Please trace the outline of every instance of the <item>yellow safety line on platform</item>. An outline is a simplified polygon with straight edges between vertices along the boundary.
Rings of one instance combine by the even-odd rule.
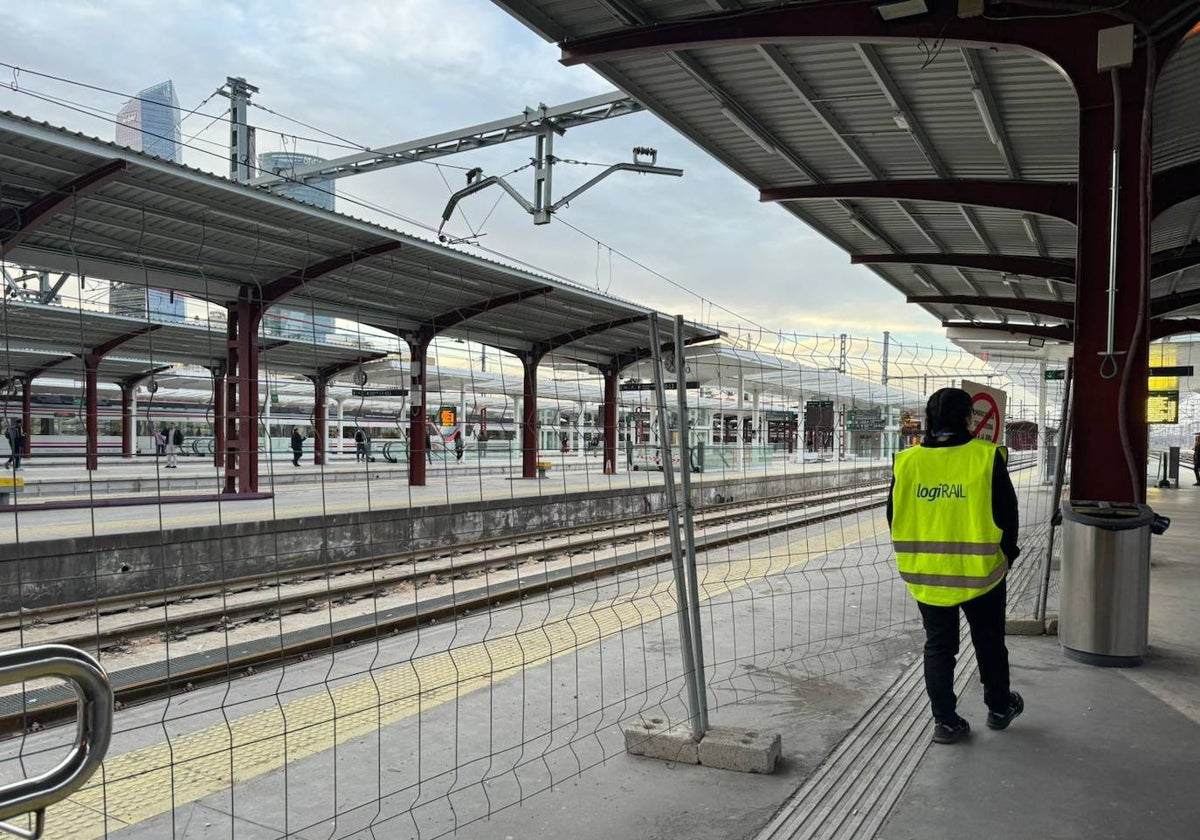
[[[89,840],[105,835],[107,814],[109,831],[142,821],[260,776],[494,684],[500,679],[594,644],[604,638],[666,616],[675,610],[674,584],[660,582],[515,635],[483,641],[395,666],[327,691],[177,737],[170,741],[107,758],[99,775],[67,801],[51,807],[47,815],[47,836],[64,840]],[[708,600],[855,543],[868,541],[887,529],[882,515],[853,520],[840,530],[802,536],[768,554],[701,567],[701,599]]]

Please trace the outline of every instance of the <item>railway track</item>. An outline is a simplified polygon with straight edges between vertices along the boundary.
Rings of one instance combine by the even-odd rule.
[[[64,631],[36,641],[55,641],[98,652],[118,650],[141,638],[179,641],[200,633],[227,632],[257,622],[278,622],[283,615],[314,613],[313,632],[280,634],[271,644],[214,645],[212,655],[185,664],[112,671],[114,686],[120,704],[146,701],[268,667],[301,661],[315,654],[408,630],[419,625],[453,619],[537,594],[671,560],[664,515],[660,512],[632,520],[541,533],[521,539],[492,540],[374,560],[322,566],[276,575],[261,575],[161,593],[154,604],[145,599],[109,599],[101,603],[41,610],[0,618],[0,632],[14,632],[33,623],[58,626]],[[879,507],[886,501],[887,481],[830,490],[706,506],[694,515],[697,553],[756,539]],[[431,582],[481,579],[484,585],[468,586],[448,597],[415,600],[409,607],[377,613],[362,621],[330,621],[337,607],[382,597],[398,586],[419,589]],[[0,697],[0,732],[13,733],[74,718],[75,700],[62,691],[63,697],[46,696],[37,708],[7,709]],[[590,558],[548,571],[546,565],[568,554]],[[229,603],[230,596],[249,593],[241,603]],[[97,627],[107,617],[118,617],[107,626]],[[1017,463],[1013,471],[1033,465]],[[137,617],[155,612],[153,620]]]

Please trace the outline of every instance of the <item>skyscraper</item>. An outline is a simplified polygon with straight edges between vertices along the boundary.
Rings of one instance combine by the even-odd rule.
[[[335,189],[333,180],[315,182],[313,185],[287,183],[271,188],[272,192],[331,211],[335,210]],[[260,174],[272,174],[288,176],[300,168],[325,162],[322,158],[306,154],[281,151],[277,152],[266,152],[259,155]]]
[[[165,289],[149,288],[137,284],[112,283],[109,292],[109,311],[114,314],[145,318],[151,321],[175,323],[186,321],[186,301],[183,295]]]
[[[182,163],[182,152],[180,126],[180,109],[171,79],[138,92],[136,97],[126,102],[117,115],[116,142],[138,151],[177,163]]]

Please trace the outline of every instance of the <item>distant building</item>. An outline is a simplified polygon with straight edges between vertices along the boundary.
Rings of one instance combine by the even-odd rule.
[[[312,184],[284,184],[271,188],[271,192],[330,211],[335,210],[335,188],[333,179]],[[300,168],[325,162],[323,158],[312,155],[280,151],[282,152],[266,152],[259,155],[260,175],[271,174],[289,176]]]
[[[172,81],[168,80],[139,92],[135,98],[127,101],[117,115],[116,143],[176,163],[182,163],[182,150],[180,126],[180,109]]]
[[[112,283],[109,293],[109,313],[141,318],[147,318],[152,321],[175,323],[186,321],[186,300],[183,295],[166,290],[146,287],[134,284]]]
[[[326,343],[328,338],[334,330],[335,320],[330,316],[314,316],[308,312],[272,307],[263,317],[262,330],[265,337],[284,339],[303,342]]]

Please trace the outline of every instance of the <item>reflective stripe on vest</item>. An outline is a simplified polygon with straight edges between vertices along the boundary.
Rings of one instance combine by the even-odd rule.
[[[997,445],[974,439],[966,444],[949,447],[918,447],[896,454],[894,473],[892,535],[900,575],[918,602],[949,607],[986,593],[1003,578],[1008,566],[1000,547],[1001,531],[994,523],[992,512],[992,477]]]

